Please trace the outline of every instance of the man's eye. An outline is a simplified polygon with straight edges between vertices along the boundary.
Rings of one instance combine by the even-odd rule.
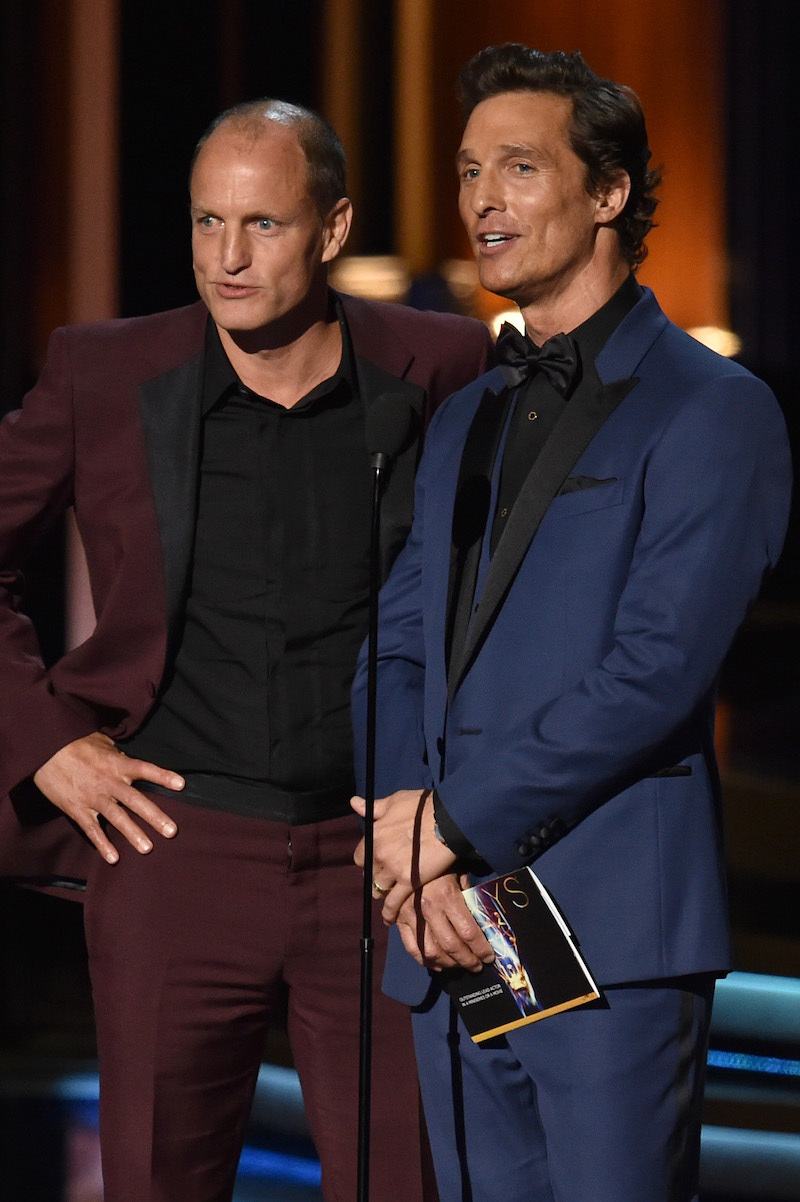
[[[206,228],[211,228],[214,223],[214,218],[208,215],[207,215],[200,218],[198,223],[201,227]]]
[[[263,218],[257,220],[257,228],[262,231],[267,231],[274,228],[274,220],[267,218]]]
[[[515,169],[520,173],[529,173],[533,171],[533,168],[531,164],[527,162],[521,162],[516,164],[515,165]]]
[[[473,180],[477,178],[480,170],[476,167],[466,167],[462,173],[462,179],[467,180]]]

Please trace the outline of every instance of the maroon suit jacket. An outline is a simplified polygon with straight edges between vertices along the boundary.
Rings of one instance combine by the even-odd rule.
[[[83,879],[93,848],[33,786],[31,775],[63,745],[99,729],[113,738],[127,737],[140,726],[155,700],[180,619],[190,558],[199,461],[200,411],[206,308],[199,304],[155,315],[59,329],[53,334],[44,371],[22,406],[0,423],[0,877]],[[364,361],[359,383],[366,405],[387,391],[403,396],[421,416],[485,370],[492,345],[486,328],[476,320],[342,297],[355,352]],[[22,581],[17,564],[50,524],[72,504],[85,549],[97,622],[93,635],[45,671],[35,632],[19,606]],[[398,550],[410,525],[414,472],[420,448],[417,436],[394,464],[383,502],[383,543],[389,557]]]

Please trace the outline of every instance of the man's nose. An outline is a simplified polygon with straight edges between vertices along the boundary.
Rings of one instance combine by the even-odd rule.
[[[478,216],[482,216],[491,211],[504,209],[505,205],[502,189],[496,176],[490,172],[482,172],[475,182],[470,192],[470,203],[473,210]]]
[[[224,228],[222,240],[221,265],[228,274],[234,274],[246,268],[250,262],[250,254],[249,243],[244,231],[228,225]]]

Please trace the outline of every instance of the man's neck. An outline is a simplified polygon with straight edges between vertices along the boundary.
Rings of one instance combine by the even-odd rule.
[[[551,337],[560,333],[569,333],[586,321],[610,299],[628,276],[630,268],[626,261],[617,258],[611,263],[593,265],[595,269],[585,271],[561,289],[556,288],[521,308],[527,334],[536,345],[540,346]]]
[[[253,391],[286,408],[291,408],[318,385],[335,374],[341,360],[342,348],[341,329],[336,318],[327,314],[286,338],[259,338],[249,333],[245,335],[217,327],[223,348],[241,382]]]

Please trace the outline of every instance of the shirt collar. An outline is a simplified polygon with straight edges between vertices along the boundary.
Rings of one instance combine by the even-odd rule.
[[[570,338],[576,343],[582,362],[593,362],[625,316],[638,302],[644,292],[631,272],[609,300],[587,320],[570,332]]]
[[[202,411],[204,416],[215,406],[235,391],[269,404],[274,403],[242,385],[223,348],[216,325],[209,314],[206,329],[204,377],[203,386]],[[353,348],[342,305],[338,297],[331,291],[330,302],[342,333],[342,356],[335,374],[319,384],[293,406],[293,410],[304,409],[346,390],[346,395],[353,395],[357,390],[355,359]]]

